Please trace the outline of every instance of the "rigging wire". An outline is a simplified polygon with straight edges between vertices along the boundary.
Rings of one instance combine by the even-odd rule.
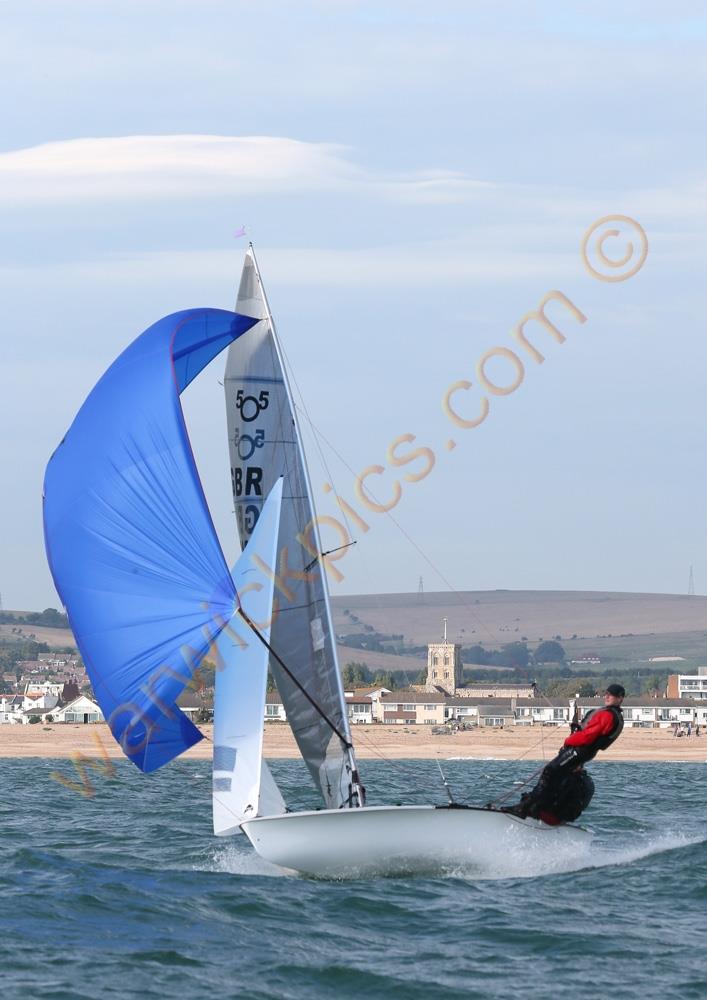
[[[262,644],[285,672],[292,682],[304,696],[339,739],[344,747],[348,750],[353,748],[353,744],[346,737],[301,683],[274,649],[242,607],[239,600],[239,604],[236,610],[239,615],[253,632]]]
[[[287,367],[289,375],[296,389],[301,402],[301,406],[293,399],[294,408],[302,413],[313,432],[314,443],[332,488],[335,497],[339,499],[339,494],[336,488],[334,480],[317,436],[317,430],[311,418],[305,399],[298,382],[293,367],[287,354],[281,337],[279,341],[281,351]],[[341,507],[341,510],[349,537],[353,540],[354,536],[345,510]]]
[[[386,515],[450,591],[463,599],[463,592],[458,591],[439,568],[397,520],[390,511],[383,511]],[[327,438],[320,429],[315,426],[305,408],[305,415],[314,433],[315,441],[319,437],[331,450],[348,471],[355,477],[358,475],[336,448]],[[471,616],[486,632],[495,645],[497,638],[486,624],[466,601],[462,599],[462,606],[468,610]],[[371,498],[378,504],[378,499],[373,491],[368,489]],[[349,527],[349,535],[353,537]],[[335,491],[335,496],[340,496]],[[341,512],[345,515],[343,508]]]
[[[336,486],[335,478],[327,461],[326,456],[320,442],[320,437],[341,460],[336,450],[318,430],[312,419],[293,367],[281,338],[280,347],[287,366],[289,375],[300,399],[301,405],[293,400],[295,408],[304,418],[311,431],[311,435],[335,499],[340,500],[340,494]],[[378,749],[368,737],[361,733],[360,736],[365,738],[369,751],[407,776],[406,769],[383,752]],[[349,519],[346,513],[345,506],[338,504],[342,514],[348,535],[351,540],[347,545],[338,548],[344,548],[357,544]],[[369,581],[369,588],[380,610],[379,596],[373,587],[371,574],[365,555],[362,555],[364,570]],[[416,771],[412,780],[415,783],[419,783],[419,775]],[[403,670],[406,681],[409,686],[410,680],[407,671]],[[339,549],[335,549],[321,554],[325,555]]]
[[[537,769],[524,781],[519,784],[514,786],[506,792],[495,798],[488,803],[488,808],[493,808],[527,785],[542,772],[545,764]]]
[[[347,546],[339,546],[340,549],[357,544],[344,504],[340,503],[341,495],[337,488],[335,478],[327,461],[326,456],[320,442],[320,437],[342,461],[341,457],[313,422],[304,396],[297,380],[295,372],[284,345],[280,339],[280,347],[291,378],[301,402],[301,406],[293,399],[294,407],[304,418],[310,429],[313,441],[335,499],[342,515],[348,536],[351,540]],[[369,584],[369,591],[373,596],[379,613],[381,609],[379,596],[372,584],[372,576],[365,555],[361,553],[362,562]],[[410,680],[406,670],[402,671],[409,686]],[[339,549],[333,549],[321,554],[326,555]],[[351,471],[346,462],[342,463]]]

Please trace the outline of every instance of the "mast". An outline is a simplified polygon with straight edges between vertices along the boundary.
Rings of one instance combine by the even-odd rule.
[[[248,250],[251,256],[277,358],[282,371],[284,386],[290,405],[295,426],[298,455],[302,464],[309,501],[314,518],[313,522],[314,536],[318,553],[323,551],[320,535],[316,509],[306,455],[304,450],[299,420],[281,346],[259,269],[252,241]],[[327,626],[330,635],[337,690],[342,712],[342,723],[340,735],[346,738],[342,742],[349,769],[352,788],[351,806],[363,806],[365,801],[365,791],[360,781],[355,755],[352,744],[348,713],[339,666],[330,605],[327,574],[324,562],[320,558],[319,565],[321,575]]]

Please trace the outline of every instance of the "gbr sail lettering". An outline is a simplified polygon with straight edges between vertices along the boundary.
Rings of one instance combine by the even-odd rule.
[[[265,443],[265,429],[253,426],[263,412],[269,407],[269,390],[262,390],[256,394],[247,394],[244,389],[239,389],[236,395],[235,405],[245,426],[235,428],[233,441],[238,458],[242,464],[231,468],[232,487],[236,510],[239,533],[243,543],[250,537],[258,520],[263,501],[263,469],[261,465],[250,464]],[[252,503],[240,502],[250,498],[254,499]]]

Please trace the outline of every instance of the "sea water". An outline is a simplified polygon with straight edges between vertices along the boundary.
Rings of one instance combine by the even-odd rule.
[[[562,856],[499,856],[487,870],[457,869],[437,877],[323,881],[288,875],[260,860],[243,837],[215,840],[210,828],[210,774],[207,762],[177,762],[148,777],[125,761],[116,762],[113,776],[90,771],[87,786],[69,761],[2,759],[0,763],[1,912],[0,977],[3,998],[235,998],[419,998],[554,997],[567,991],[583,997],[707,997],[707,764],[596,762],[590,766],[598,791],[582,821],[596,832],[591,847]],[[447,801],[435,761],[364,761],[361,766],[371,803]],[[479,804],[500,794],[531,773],[536,763],[453,759],[443,766],[456,799]],[[301,761],[274,761],[271,766],[290,806],[316,809],[318,802]]]

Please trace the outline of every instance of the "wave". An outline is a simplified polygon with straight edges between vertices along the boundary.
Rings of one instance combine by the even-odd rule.
[[[668,832],[654,839],[649,839],[639,844],[634,843],[629,846],[621,844],[615,848],[606,847],[597,852],[590,867],[597,868],[629,864],[651,856],[675,850],[679,850],[700,845],[707,842],[707,838],[703,835],[692,835]]]
[[[578,844],[555,845],[537,848],[531,852],[507,850],[494,861],[486,860],[483,864],[459,865],[446,871],[447,877],[493,880],[513,878],[535,878],[631,864],[652,856],[672,851],[690,848],[707,842],[704,835],[690,835],[669,832],[637,843],[633,840],[629,845],[624,839],[615,845],[598,846],[592,839],[586,845]]]
[[[195,866],[195,870],[208,871],[240,876],[284,877],[293,873],[269,863],[258,855],[243,835],[238,835],[225,843],[212,848],[210,859],[202,864]]]

